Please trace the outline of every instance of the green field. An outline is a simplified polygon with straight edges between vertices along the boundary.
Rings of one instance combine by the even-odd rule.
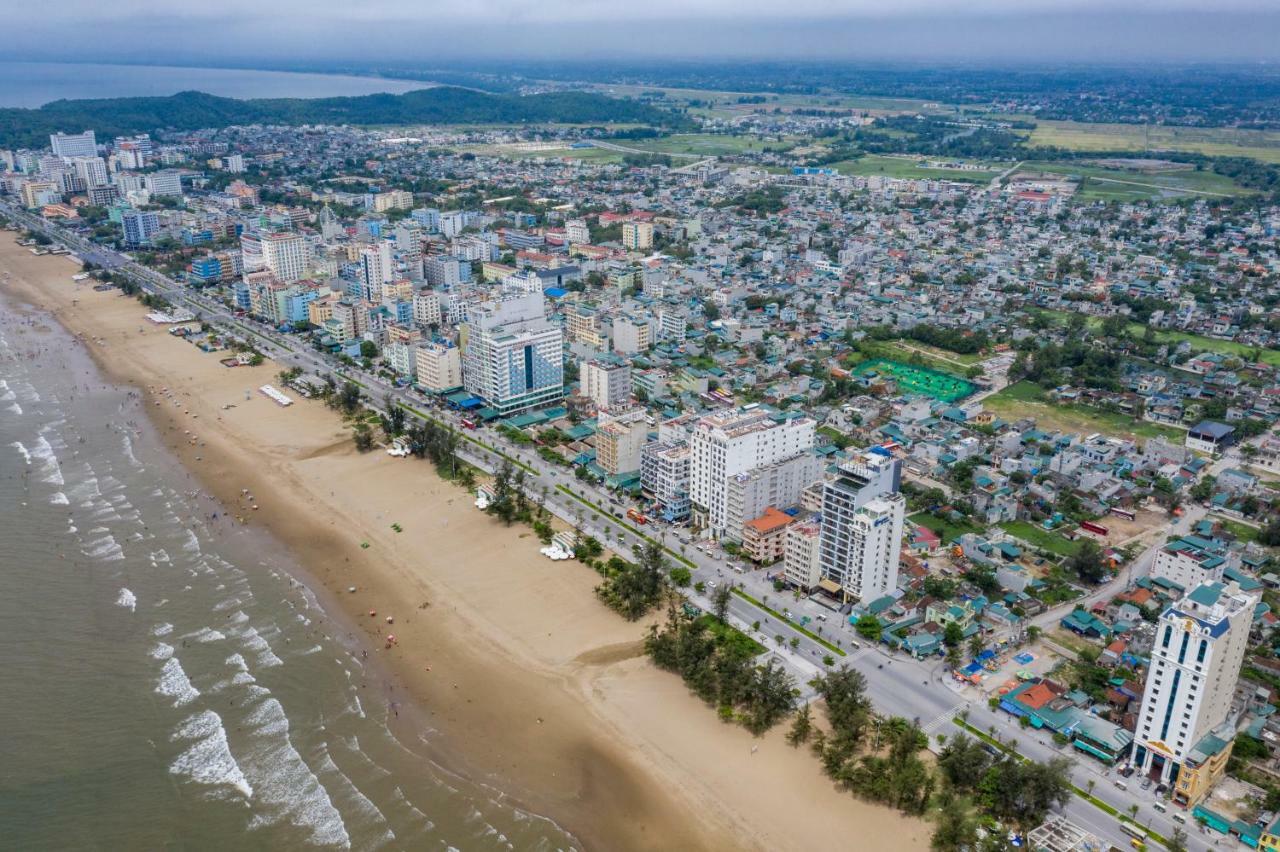
[[[1193,196],[1204,197],[1228,197],[1251,194],[1252,191],[1238,185],[1231,179],[1208,170],[1180,169],[1159,170],[1151,172],[1095,166],[1076,161],[1028,162],[1022,169],[1077,177],[1082,179],[1076,198],[1087,201],[1141,201]]]
[[[940,371],[890,360],[877,358],[859,365],[855,369],[855,374],[865,377],[873,372],[896,379],[899,391],[922,395],[945,402],[954,402],[973,394],[977,390],[977,386],[965,379]]]
[[[944,544],[949,544],[967,533],[982,533],[982,528],[966,522],[955,523],[941,519],[927,512],[919,512],[906,518],[910,523],[927,528],[939,536]]]
[[[910,360],[912,356],[918,356],[936,362],[945,373],[948,369],[967,368],[978,364],[990,356],[982,354],[962,354],[927,345],[910,339],[889,340],[876,345],[877,351],[884,350],[885,356],[892,360]]]
[[[903,179],[928,179],[949,180],[982,184],[987,183],[1002,170],[993,167],[975,171],[969,170],[926,168],[919,165],[924,159],[913,157],[895,157],[869,154],[858,159],[838,162],[833,165],[841,174],[857,176],[881,175],[887,177]]]
[[[616,140],[617,145],[649,153],[712,156],[741,154],[753,152],[760,153],[766,148],[776,151],[787,149],[795,144],[796,139],[768,140],[753,135],[695,134],[674,134],[670,136],[650,139]]]
[[[983,400],[983,406],[1006,420],[1032,418],[1042,430],[1081,434],[1101,433],[1129,440],[1162,436],[1178,441],[1184,440],[1185,432],[1176,428],[1138,420],[1121,413],[1109,412],[1083,405],[1051,402],[1043,390],[1033,382],[1022,380]]]
[[[1249,130],[1230,128],[1203,128],[1160,125],[1153,126],[1042,120],[1036,119],[1037,125],[1030,137],[1030,144],[1088,151],[1153,151],[1166,150],[1196,152],[1212,156],[1236,156],[1251,157],[1265,162],[1280,163],[1280,131]]]
[[[1040,526],[1027,521],[1009,521],[1000,523],[999,526],[1011,535],[1025,542],[1035,548],[1066,557],[1074,555],[1081,545],[1079,540],[1071,541],[1058,534],[1047,530]]]

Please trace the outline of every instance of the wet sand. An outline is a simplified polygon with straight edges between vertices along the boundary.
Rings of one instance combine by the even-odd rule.
[[[714,712],[689,695],[676,676],[655,670],[642,656],[643,624],[629,624],[602,606],[593,595],[597,575],[574,561],[554,563],[539,555],[537,538],[524,526],[505,527],[474,509],[471,495],[437,477],[428,462],[356,453],[341,419],[321,404],[300,399],[284,409],[257,392],[259,385],[276,382],[276,365],[231,368],[144,319],[145,309],[132,299],[70,281],[79,265],[67,258],[33,256],[4,231],[0,235],[0,269],[12,272],[7,289],[57,316],[114,379],[142,388],[158,431],[202,485],[245,523],[263,526],[290,548],[311,574],[359,625],[396,678],[390,689],[405,696],[401,735],[422,738],[448,766],[501,789],[534,811],[550,815],[594,849],[800,849],[854,836],[863,850],[924,848],[928,842],[928,825],[835,791],[812,756],[785,746],[780,729],[761,739],[718,721]],[[398,641],[386,649],[388,632]]]

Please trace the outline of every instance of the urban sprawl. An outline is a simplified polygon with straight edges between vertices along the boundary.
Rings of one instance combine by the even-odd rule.
[[[346,407],[358,447],[419,456],[463,453],[478,507],[535,525],[553,558],[577,557],[602,572],[601,598],[633,619],[677,602],[646,643],[651,656],[732,719],[762,730],[787,716],[836,781],[869,798],[920,814],[938,782],[912,755],[928,743],[947,790],[977,804],[978,814],[944,800],[934,848],[978,848],[978,837],[1051,849],[1230,844],[1280,850],[1280,658],[1280,434],[1280,207],[1199,197],[1109,202],[1076,197],[1079,179],[999,164],[989,181],[936,177],[968,168],[906,155],[891,174],[847,174],[769,150],[770,138],[813,134],[813,144],[855,116],[760,115],[730,129],[752,149],[707,156],[654,154],[589,129],[249,127],[100,139],[91,131],[51,136],[49,149],[0,151],[0,212],[33,252],[74,252],[95,285],[142,296],[154,321],[210,352],[235,349],[238,365],[269,357],[286,368],[268,396],[320,396]],[[828,730],[810,729],[809,698],[826,699]],[[753,683],[727,696],[730,669]],[[716,659],[713,675],[688,658]]]

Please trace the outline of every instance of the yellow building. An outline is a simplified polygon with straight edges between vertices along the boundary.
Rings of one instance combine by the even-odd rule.
[[[635,251],[652,248],[654,228],[650,222],[627,222],[622,225],[622,242],[627,249]]]
[[[1226,739],[1235,733],[1229,726],[1223,726],[1201,738],[1180,766],[1171,794],[1175,804],[1190,808],[1202,801],[1224,773],[1234,744],[1234,739]]]

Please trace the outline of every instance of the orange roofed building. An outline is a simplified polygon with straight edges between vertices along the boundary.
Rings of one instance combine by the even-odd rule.
[[[743,530],[743,549],[749,558],[760,564],[771,564],[784,556],[787,528],[797,519],[771,506],[760,516],[744,523]]]

